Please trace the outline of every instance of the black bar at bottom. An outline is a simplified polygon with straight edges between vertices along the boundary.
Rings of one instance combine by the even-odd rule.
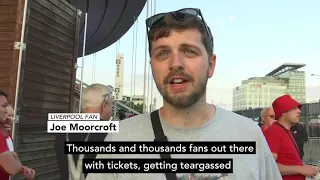
[[[233,173],[233,159],[83,159],[83,173]]]

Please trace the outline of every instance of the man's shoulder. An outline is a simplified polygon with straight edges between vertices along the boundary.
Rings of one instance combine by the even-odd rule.
[[[126,119],[119,121],[119,133],[109,133],[106,139],[106,140],[117,141],[122,141],[149,140],[153,140],[151,139],[145,139],[148,138],[152,138],[153,131],[151,123],[150,114],[151,113],[146,113],[144,114],[136,115],[136,116]]]
[[[274,123],[269,127],[267,128],[264,134],[265,134],[265,136],[273,135],[277,134],[278,135],[281,133],[285,133],[285,131],[281,128],[283,127],[281,127],[275,123]]]
[[[143,114],[138,115],[125,119],[121,120],[119,123],[120,126],[125,127],[134,125],[132,126],[136,127],[134,126],[139,126],[142,124],[140,123],[145,123],[150,122],[150,113],[145,113]]]
[[[243,126],[254,127],[256,130],[258,126],[259,127],[256,122],[251,119],[244,116],[240,115],[228,110],[221,108],[218,107],[218,110],[217,117],[222,119],[227,123],[231,125],[239,126]]]
[[[216,118],[220,119],[219,122],[224,124],[227,126],[228,130],[234,133],[235,134],[239,134],[251,136],[256,136],[258,135],[256,134],[261,132],[261,130],[259,126],[257,126],[257,122],[253,121],[253,120],[243,116],[235,113],[222,108],[219,108],[218,106],[217,111],[218,109]]]

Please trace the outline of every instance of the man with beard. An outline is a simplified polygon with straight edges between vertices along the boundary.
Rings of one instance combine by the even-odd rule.
[[[276,161],[283,179],[284,180],[304,180],[308,177],[312,177],[316,176],[320,172],[320,168],[315,166],[309,165],[304,165],[300,157],[300,153],[299,148],[290,129],[299,122],[300,114],[302,105],[293,99],[292,99],[290,95],[283,95],[275,100],[272,105],[275,113],[275,118],[278,122],[273,123],[264,133],[274,158]]]
[[[234,179],[241,180],[246,179],[275,180],[280,180],[281,176],[263,135],[259,127],[252,120],[206,102],[206,89],[208,79],[212,77],[214,73],[216,62],[216,55],[213,54],[213,40],[211,32],[204,20],[199,9],[187,8],[167,13],[163,13],[152,16],[146,20],[148,30],[149,50],[152,72],[156,85],[163,98],[163,107],[151,114],[147,113],[129,118],[120,122],[119,127],[119,133],[110,134],[104,141],[158,141],[162,138],[166,138],[170,141],[256,141],[256,154],[249,155],[203,154],[171,154],[172,160],[177,158],[184,159],[193,158],[197,159],[226,158],[233,158],[233,174],[223,174],[219,173],[211,174],[188,173],[168,174],[154,174],[150,173],[146,174],[132,174],[126,173],[114,174],[110,173],[104,174],[88,174],[87,180],[134,180],[195,179]],[[122,157],[135,159],[146,158],[158,159],[163,155],[155,154],[142,155],[136,154],[128,154],[124,155],[110,154],[98,154],[96,158],[118,158]],[[159,129],[163,130],[165,136],[160,137],[156,135]]]

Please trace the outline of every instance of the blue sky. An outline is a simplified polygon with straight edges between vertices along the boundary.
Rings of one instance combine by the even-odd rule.
[[[219,104],[223,103],[228,105],[232,104],[232,88],[239,85],[242,80],[257,76],[263,76],[283,63],[303,63],[308,65],[301,70],[305,70],[307,75],[307,94],[308,100],[313,100],[320,99],[320,77],[313,77],[309,74],[320,74],[320,0],[314,0],[302,1],[298,0],[294,1],[285,0],[281,1],[271,0],[262,2],[251,0],[173,0],[158,0],[156,3],[156,13],[170,11],[188,7],[200,8],[207,23],[211,28],[214,38],[215,47],[214,51],[217,56],[216,74],[209,80],[207,94],[207,101]],[[96,53],[96,65],[93,69],[93,55],[85,56],[84,81],[89,84],[96,83],[109,84],[114,86],[115,72],[116,43],[107,48]],[[136,94],[142,94],[145,53],[145,30],[146,6],[137,21],[138,31],[137,65],[136,84]],[[131,87],[132,48],[133,40],[133,26],[121,39],[119,47],[119,53],[123,53],[125,61],[124,88],[124,94],[130,95]],[[158,101],[157,108],[162,104],[162,100],[155,86],[153,89]],[[77,77],[80,78],[80,70],[78,70]],[[92,73],[95,68],[95,74],[94,79]],[[81,58],[78,61],[81,67]]]

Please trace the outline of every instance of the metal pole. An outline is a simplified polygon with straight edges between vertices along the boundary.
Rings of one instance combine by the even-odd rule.
[[[152,99],[151,97],[151,102],[150,100],[151,104],[150,102],[149,104],[149,99],[150,91],[151,87],[149,86],[152,86],[152,82],[150,83],[150,74],[151,66],[149,62],[147,68],[148,68],[147,73],[147,90],[146,105],[147,109],[146,107],[146,112],[150,112],[151,108],[150,108],[152,103]],[[153,5],[153,0],[150,0],[150,11],[149,13],[151,17],[153,14],[153,10],[152,3]],[[150,62],[150,58],[149,56],[149,60]],[[152,81],[152,78],[151,80]]]
[[[19,95],[20,82],[21,70],[22,54],[24,43],[25,31],[25,27],[26,21],[28,0],[25,0],[24,7],[23,18],[21,34],[19,54],[18,67],[16,81],[15,101],[14,104],[14,123],[12,131],[12,137],[14,141],[14,146],[15,148],[18,141],[15,138],[17,134],[17,126],[19,123],[19,116],[17,115]]]
[[[150,70],[151,68],[149,63],[147,69],[148,69],[147,72],[147,83],[148,81],[147,86],[147,92],[146,103],[146,108],[147,106],[146,111],[147,112],[151,111],[150,110],[149,99],[150,89],[149,91],[150,85]]]
[[[254,113],[255,108],[254,110],[254,105],[252,103],[252,115],[253,115],[252,119],[254,120],[255,112]],[[252,90],[251,99],[253,99],[252,96],[253,98],[253,94],[254,90]]]
[[[136,25],[135,20],[136,22],[136,16],[134,16],[133,32],[133,37],[132,52],[132,62],[131,77],[131,87],[130,102],[129,107],[132,107],[132,103],[133,91],[133,85],[134,79],[133,81],[134,76],[133,78],[134,70],[134,54],[135,50],[134,52],[135,48],[135,31]]]
[[[151,110],[149,111],[154,111],[154,108],[155,104],[153,102],[153,85],[154,87],[153,80],[154,80],[152,76],[151,77],[151,93],[150,97],[151,95],[150,100]],[[152,0],[154,1],[153,14],[154,16],[156,13],[156,0]]]
[[[137,48],[135,48],[134,63],[134,80],[132,81],[134,81],[133,85],[134,83],[133,91],[133,95],[136,95],[135,87],[136,83],[136,69],[137,53]],[[137,29],[136,27],[135,36],[135,47],[137,47],[138,43],[138,34],[137,36],[138,32],[138,28]],[[136,23],[137,27],[138,27],[138,19],[137,17]]]
[[[144,79],[143,96],[143,113],[146,112],[146,84],[147,86],[146,77],[147,67],[148,51],[148,35],[146,31],[145,44],[145,56],[144,73]],[[146,12],[146,16],[148,19],[149,13],[149,0],[147,0],[147,3],[146,8],[147,6]]]
[[[117,120],[117,101],[114,101],[114,103],[113,108],[114,106],[113,111],[114,111],[113,114],[113,120]]]
[[[81,75],[80,90],[79,108],[79,113],[81,112],[82,104],[82,96],[83,86],[83,82],[84,66],[84,59],[85,55],[86,41],[87,25],[87,19],[88,13],[86,13],[85,16],[85,25],[84,34],[83,47],[82,60]]]

